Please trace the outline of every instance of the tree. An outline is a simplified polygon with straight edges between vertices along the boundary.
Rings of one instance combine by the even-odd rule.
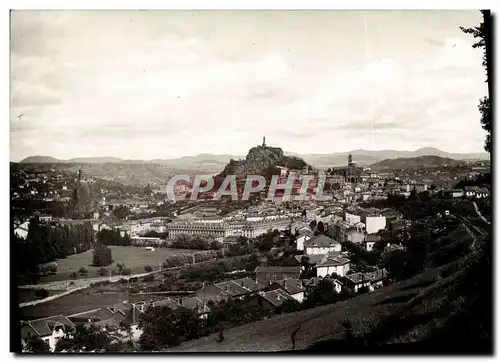
[[[49,293],[47,289],[43,288],[41,289],[37,289],[35,292],[35,296],[38,298],[43,299],[48,297],[49,295]]]
[[[105,268],[101,267],[98,271],[98,275],[104,277],[102,276],[106,276],[107,272],[107,270]]]
[[[24,351],[30,353],[46,353],[50,352],[50,348],[48,344],[49,343],[47,343],[37,336],[35,336],[35,337],[28,340],[25,348]]]
[[[322,221],[319,221],[317,225],[317,229],[319,233],[324,234],[325,232],[325,227]]]
[[[148,273],[152,272],[153,269],[152,268],[150,265],[145,265],[147,266],[144,266],[145,271]]]
[[[492,83],[489,78],[489,69],[491,69],[492,53],[492,39],[493,35],[492,20],[492,16],[490,10],[481,10],[483,19],[481,23],[478,27],[469,28],[459,27],[464,33],[471,34],[475,38],[480,40],[473,44],[473,48],[482,48],[483,52],[482,65],[485,69],[486,77],[486,81],[488,85],[488,95],[481,99],[478,107],[481,113],[481,124],[483,128],[487,133],[485,144],[485,150],[491,153],[491,147],[492,115],[490,97],[492,93]]]
[[[73,272],[70,274],[70,278],[74,279],[74,280],[78,278],[78,276],[77,272]]]
[[[78,274],[81,276],[85,276],[89,273],[88,272],[86,268],[82,266],[78,271]]]
[[[109,347],[111,340],[108,334],[99,327],[93,325],[87,326],[79,324],[75,329],[68,329],[64,337],[59,340],[56,345],[55,350],[57,352],[64,350],[76,351],[76,352],[84,350],[86,351],[105,350]]]
[[[93,259],[93,266],[106,266],[111,264],[112,262],[112,258],[111,249],[106,246],[101,244],[102,243],[98,243],[95,248],[94,250]]]

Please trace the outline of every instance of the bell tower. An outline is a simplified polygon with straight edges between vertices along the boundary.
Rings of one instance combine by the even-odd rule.
[[[262,147],[266,147],[265,139],[265,135],[263,138],[263,140]]]

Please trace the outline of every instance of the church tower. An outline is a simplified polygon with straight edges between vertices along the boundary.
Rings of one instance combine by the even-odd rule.
[[[266,147],[265,139],[265,135],[263,138],[263,140],[262,147]]]

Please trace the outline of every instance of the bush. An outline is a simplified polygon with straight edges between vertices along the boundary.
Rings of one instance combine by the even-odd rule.
[[[105,275],[106,277],[107,271],[105,268],[101,267],[98,271],[98,275],[104,277]]]
[[[78,274],[81,276],[86,276],[88,273],[87,269],[85,267],[81,267],[78,271]]]
[[[149,265],[145,265],[147,266],[144,266],[145,271],[149,273],[150,272],[152,272],[153,268]]]
[[[44,299],[48,297],[49,295],[49,294],[48,290],[43,288],[44,289],[37,289],[35,292],[35,296],[40,299]]]
[[[125,268],[124,270],[123,268],[122,274],[126,276],[131,275],[132,273],[130,268]]]
[[[111,249],[101,244],[97,244],[94,250],[93,259],[93,265],[96,266],[106,266],[111,264],[112,262],[112,258]]]
[[[70,275],[70,278],[75,279],[77,279],[78,275],[76,272],[72,272]]]
[[[150,274],[151,275],[147,275],[143,277],[143,282],[153,282],[155,279],[154,275]]]

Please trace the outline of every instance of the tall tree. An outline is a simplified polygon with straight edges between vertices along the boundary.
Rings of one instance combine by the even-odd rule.
[[[463,32],[471,35],[479,41],[473,44],[473,48],[482,48],[483,52],[482,64],[485,69],[486,77],[486,81],[488,85],[488,95],[481,99],[480,99],[478,107],[481,113],[481,124],[483,128],[487,133],[485,144],[485,150],[491,153],[491,142],[492,120],[492,114],[490,98],[492,91],[492,83],[489,79],[493,69],[492,66],[492,18],[491,11],[487,10],[481,10],[483,20],[478,27],[469,28],[459,27]]]

